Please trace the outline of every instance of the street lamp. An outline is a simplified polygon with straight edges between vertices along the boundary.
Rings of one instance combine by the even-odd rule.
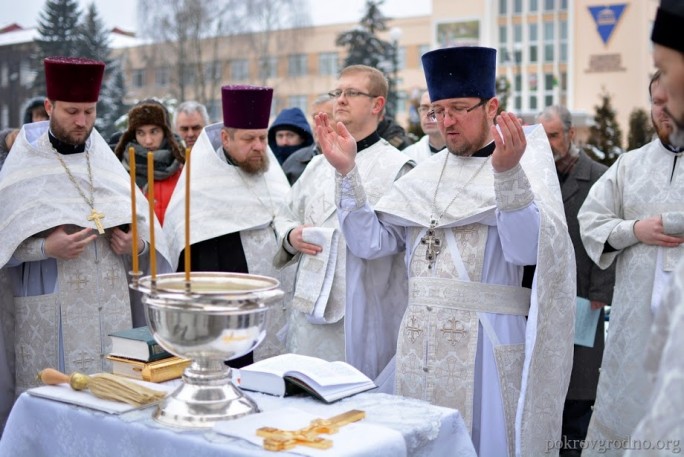
[[[389,101],[390,115],[395,118],[398,112],[399,96],[399,82],[398,78],[399,64],[399,48],[398,44],[400,37],[401,39],[402,32],[401,28],[394,26],[389,31],[389,37],[391,41],[393,50],[392,53],[392,75],[390,87],[390,96],[391,100]]]

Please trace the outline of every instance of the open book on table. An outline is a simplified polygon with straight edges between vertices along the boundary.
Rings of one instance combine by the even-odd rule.
[[[327,403],[335,401],[376,387],[372,380],[350,364],[341,361],[329,362],[318,358],[294,354],[283,354],[271,358],[265,359],[240,369],[240,387],[246,390],[256,391],[278,396],[283,396],[293,394],[302,390]]]

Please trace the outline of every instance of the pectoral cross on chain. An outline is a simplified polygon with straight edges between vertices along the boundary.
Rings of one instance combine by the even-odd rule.
[[[436,259],[437,255],[441,252],[441,240],[436,236],[435,231],[436,221],[432,220],[430,226],[427,230],[426,235],[421,238],[421,244],[427,245],[426,252],[426,259],[429,263],[428,268],[432,268]]]
[[[105,231],[101,221],[105,216],[103,213],[97,212],[93,207],[90,214],[87,218],[88,221],[94,221],[95,224],[98,231],[101,235],[105,233]]]
[[[352,410],[327,419],[316,419],[310,422],[310,425],[301,429],[292,431],[282,430],[271,427],[262,427],[256,430],[256,435],[264,438],[263,446],[265,450],[278,451],[288,450],[300,445],[321,449],[329,449],[333,444],[332,440],[327,439],[317,436],[321,434],[333,434],[338,432],[340,427],[365,418],[365,412],[360,410]]]

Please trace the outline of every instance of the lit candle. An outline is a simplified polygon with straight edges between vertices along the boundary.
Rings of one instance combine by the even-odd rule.
[[[152,281],[156,280],[156,260],[155,237],[154,188],[154,152],[147,152],[147,162],[148,180],[147,187],[149,210],[150,240],[150,272]]]
[[[131,202],[132,212],[130,230],[132,238],[132,270],[135,275],[139,270],[138,245],[137,225],[136,194],[137,188],[135,179],[136,174],[135,151],[133,147],[129,147],[129,161],[131,193]]]
[[[185,248],[184,252],[185,270],[185,280],[188,285],[190,282],[191,260],[190,251],[191,247],[190,246],[190,170],[191,172],[190,163],[191,149],[187,147],[185,154],[185,175],[186,179],[185,186]]]

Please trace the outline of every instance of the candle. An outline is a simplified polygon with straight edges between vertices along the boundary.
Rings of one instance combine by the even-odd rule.
[[[147,187],[149,210],[150,240],[150,272],[152,281],[156,280],[156,260],[155,237],[154,188],[154,152],[147,152],[147,162],[148,180]]]
[[[185,280],[188,285],[190,282],[191,260],[190,251],[191,247],[190,246],[190,170],[191,172],[190,163],[191,149],[187,147],[185,154],[185,175],[186,179],[185,186],[185,248],[184,252]]]
[[[131,222],[132,250],[132,270],[135,275],[139,270],[138,245],[137,225],[136,194],[137,188],[135,179],[136,174],[135,151],[133,147],[129,147],[129,162],[131,189],[131,203],[132,211]]]

